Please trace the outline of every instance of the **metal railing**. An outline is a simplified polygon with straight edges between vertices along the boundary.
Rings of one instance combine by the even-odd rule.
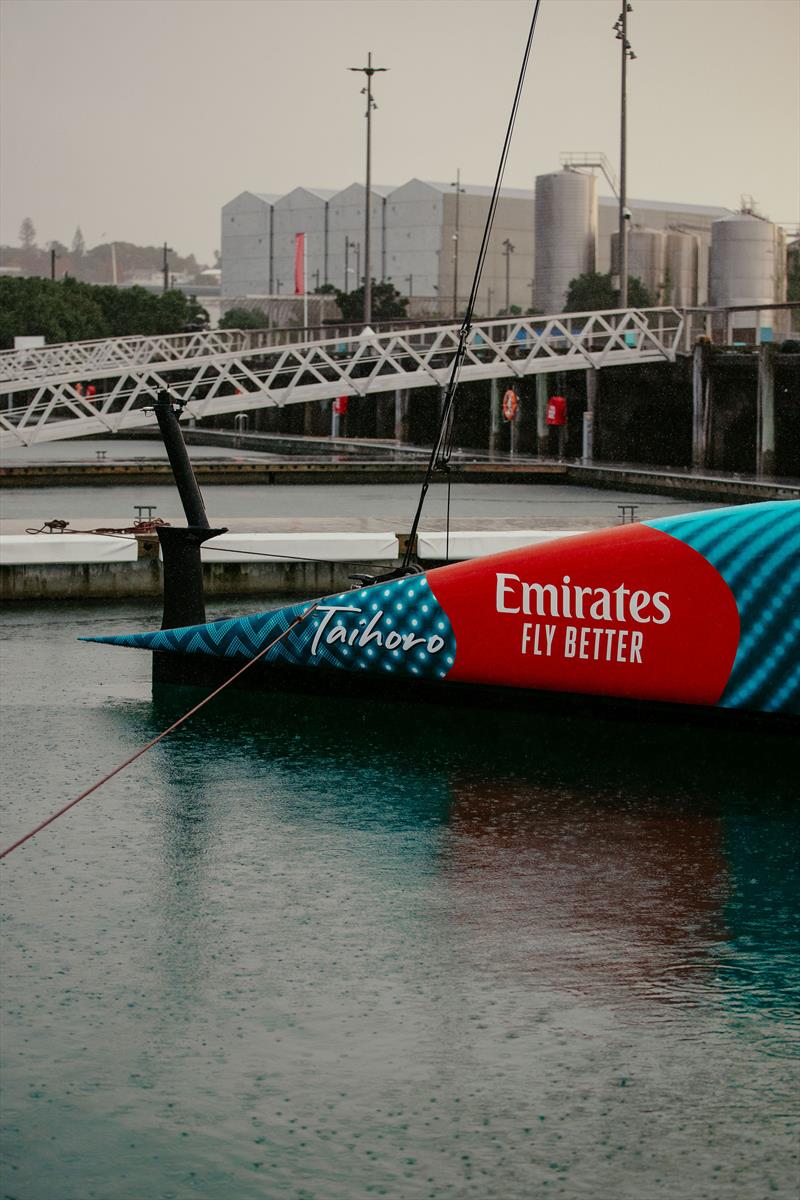
[[[72,368],[67,354],[56,377],[20,378],[0,382],[0,395],[7,399],[0,417],[0,444],[24,444],[141,428],[155,423],[152,408],[155,394],[164,387],[187,402],[187,411],[196,418],[273,406],[443,385],[447,383],[458,344],[458,324],[421,326],[279,345],[232,346],[226,337],[223,350],[212,335],[189,335],[182,346],[167,342],[172,358],[165,354],[164,339],[147,339],[161,357],[137,362],[141,347],[128,346],[126,362],[111,361],[113,354],[91,374],[94,395],[85,395],[86,360],[76,349]],[[474,323],[461,372],[463,381],[522,377],[533,374],[675,359],[684,337],[684,316],[676,309],[662,308],[506,318]]]

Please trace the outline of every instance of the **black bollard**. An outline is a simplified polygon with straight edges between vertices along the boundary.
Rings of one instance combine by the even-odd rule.
[[[158,534],[163,560],[163,606],[162,629],[177,628],[186,625],[202,624],[206,620],[201,552],[201,545],[209,539],[225,532],[225,528],[210,528],[201,493],[194,474],[173,403],[166,391],[161,391],[156,401],[155,412],[187,521],[187,527],[159,527]],[[177,682],[182,680],[185,673],[182,662],[183,656],[154,652],[153,657],[153,682]]]

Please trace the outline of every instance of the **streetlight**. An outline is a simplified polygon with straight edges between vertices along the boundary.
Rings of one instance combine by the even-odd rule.
[[[458,311],[458,270],[460,227],[459,215],[460,211],[460,196],[465,190],[460,184],[460,167],[456,173],[456,181],[449,185],[455,189],[455,232],[453,236],[454,246],[453,298],[453,315],[456,316]]]
[[[366,119],[367,124],[366,147],[366,172],[365,233],[364,238],[365,260],[364,317],[364,322],[367,326],[371,321],[372,298],[370,248],[371,170],[371,112],[376,106],[372,98],[371,83],[372,76],[379,72],[386,72],[386,68],[374,68],[371,63],[371,51],[369,51],[367,67],[349,68],[349,70],[364,73],[366,77],[366,85],[361,92],[367,96]]]
[[[166,293],[169,289],[169,267],[168,254],[174,252],[165,242],[163,246],[163,264],[162,268],[163,276],[163,293]]]
[[[408,297],[410,300],[413,296],[413,274],[410,274],[405,278],[408,285]]]
[[[50,277],[53,282],[56,278],[56,262],[61,256],[57,254],[55,249],[51,244],[50,253]]]
[[[506,301],[505,305],[506,315],[509,315],[510,309],[510,255],[514,252],[515,248],[507,237],[502,244],[505,250],[506,266]]]
[[[627,59],[635,60],[636,56],[627,37],[627,15],[633,11],[631,3],[624,0],[621,13],[613,27],[617,40],[621,40],[621,98],[620,121],[620,180],[619,203],[619,256],[620,287],[619,306],[626,309],[628,305],[628,229],[630,213],[626,206],[626,179],[627,137],[626,133],[627,117],[626,84]]]

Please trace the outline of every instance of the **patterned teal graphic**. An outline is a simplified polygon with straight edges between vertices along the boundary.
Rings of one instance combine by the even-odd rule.
[[[342,593],[320,600],[312,613],[266,653],[264,662],[387,672],[430,678],[444,678],[455,661],[456,642],[449,620],[434,597],[424,575],[417,575]],[[234,659],[251,659],[282,633],[315,602],[308,601],[278,610],[175,629],[138,634],[87,638],[82,640],[185,654],[203,654]]]
[[[645,522],[691,546],[715,567],[730,588],[738,607],[741,628],[738,652],[720,706],[800,713],[800,501],[778,501],[698,513]]]

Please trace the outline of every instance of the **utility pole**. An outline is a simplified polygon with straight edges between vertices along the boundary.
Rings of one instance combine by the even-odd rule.
[[[465,191],[460,184],[460,167],[456,173],[456,182],[449,185],[455,188],[455,231],[453,236],[454,246],[453,296],[453,315],[458,316],[458,273],[460,229],[460,194]]]
[[[507,237],[502,244],[505,250],[506,266],[506,300],[505,305],[506,315],[510,314],[510,255],[514,252],[515,248]]]
[[[354,246],[356,254],[356,278],[355,282],[357,290],[361,277],[361,247],[360,243],[350,243]]]
[[[410,300],[413,296],[413,274],[410,274],[406,277],[406,281],[408,285],[408,297]]]
[[[56,278],[56,262],[59,257],[56,252],[52,247],[50,250],[50,277],[53,282]]]
[[[487,308],[488,312],[487,313],[488,318],[491,319],[492,313],[492,307],[493,289],[488,287]]]
[[[169,289],[169,267],[168,254],[174,252],[165,242],[163,246],[163,264],[162,268],[163,276],[163,285],[162,290],[165,294]]]
[[[366,137],[366,164],[365,229],[364,241],[365,259],[364,316],[364,324],[370,324],[372,317],[372,300],[370,244],[371,188],[371,118],[372,110],[377,107],[372,98],[371,85],[372,76],[379,72],[385,72],[387,68],[376,68],[372,66],[370,50],[366,67],[348,68],[352,71],[364,73],[366,77],[366,85],[361,92],[367,96],[366,119],[367,124]]]
[[[343,290],[346,295],[349,291],[348,281],[349,269],[349,253],[350,243],[349,238],[346,234],[345,239],[344,281]]]
[[[628,0],[623,0],[622,11],[613,28],[616,33],[616,38],[621,41],[621,93],[620,116],[620,179],[619,202],[619,226],[618,237],[619,243],[618,262],[620,277],[619,308],[628,308],[628,232],[630,216],[627,207],[626,189],[627,161],[627,60],[636,58],[627,36],[627,16],[633,9]]]

